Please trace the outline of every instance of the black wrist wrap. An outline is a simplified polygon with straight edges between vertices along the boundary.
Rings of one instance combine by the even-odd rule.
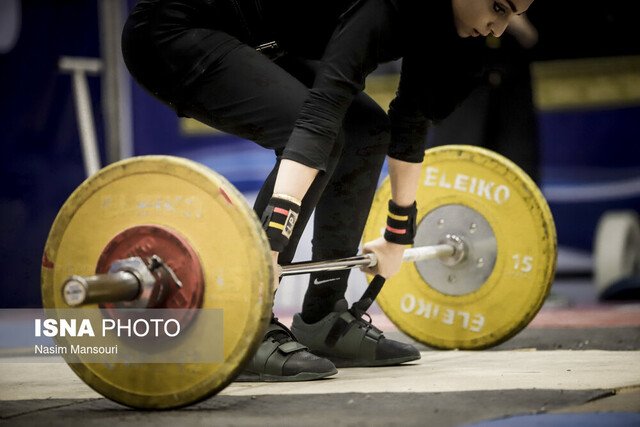
[[[397,205],[391,200],[389,200],[389,210],[386,227],[384,234],[384,238],[390,242],[400,244],[413,244],[416,230],[417,207],[416,202],[407,207],[401,207]]]
[[[272,251],[282,252],[288,243],[300,211],[300,204],[292,198],[282,198],[275,195],[271,197],[262,217],[262,224],[263,228],[266,232]]]

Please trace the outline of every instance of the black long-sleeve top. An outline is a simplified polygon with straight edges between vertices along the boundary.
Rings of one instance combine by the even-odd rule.
[[[366,77],[380,64],[403,58],[399,88],[388,112],[391,123],[391,141],[388,155],[397,159],[412,162],[422,162],[429,122],[445,118],[470,91],[474,84],[474,75],[479,71],[481,44],[476,40],[459,38],[455,31],[450,0],[140,0],[136,8],[141,15],[159,5],[164,7],[165,22],[153,28],[162,29],[164,40],[183,44],[179,48],[192,51],[185,56],[193,57],[195,52],[203,57],[199,64],[181,65],[181,81],[191,81],[215,59],[197,51],[202,48],[198,40],[181,40],[175,36],[181,25],[205,27],[227,31],[247,43],[254,45],[273,40],[291,54],[320,60],[321,67],[289,139],[303,144],[309,156],[308,164],[322,170],[341,125],[342,120],[355,94],[364,89]]]
[[[366,77],[380,64],[403,58],[400,82],[396,95],[389,108],[389,116],[391,123],[391,142],[388,154],[394,158],[411,162],[422,162],[429,122],[444,119],[470,91],[481,65],[482,44],[476,40],[459,38],[455,30],[450,0],[357,0],[340,16],[336,28],[324,44],[320,37],[327,33],[318,29],[291,28],[291,17],[280,9],[279,13],[287,20],[274,20],[280,27],[279,36],[284,47],[303,55],[321,52],[322,67],[301,113],[291,137],[305,142],[310,146],[326,146],[336,137],[342,119],[355,93],[364,89]],[[320,36],[299,37],[311,31]],[[268,9],[271,0],[263,0]],[[315,39],[315,43],[304,43]]]

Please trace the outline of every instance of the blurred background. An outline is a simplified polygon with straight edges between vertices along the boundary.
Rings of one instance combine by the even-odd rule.
[[[0,308],[39,307],[42,254],[48,232],[61,205],[93,169],[83,158],[77,103],[86,100],[92,111],[84,141],[95,135],[100,167],[131,155],[170,154],[194,159],[223,174],[251,201],[275,161],[273,154],[248,141],[221,134],[188,119],[178,119],[173,112],[150,97],[132,81],[123,66],[119,50],[120,29],[133,0],[0,0]],[[538,1],[527,15],[537,35],[506,34],[500,39],[487,39],[484,83],[453,116],[433,129],[429,144],[459,143],[483,145],[509,156],[537,181],[549,203],[556,222],[560,250],[557,286],[573,299],[595,301],[604,291],[604,284],[596,288],[595,276],[600,257],[595,255],[598,224],[605,213],[622,210],[628,213],[605,238],[608,253],[640,249],[628,235],[635,233],[631,213],[640,211],[640,48],[638,33],[638,2],[619,0],[600,2],[588,0]],[[386,108],[395,91],[398,64],[389,64],[370,76],[366,89]],[[305,286],[285,283],[278,295],[277,308],[293,312],[299,308]],[[307,235],[296,259],[310,259]],[[352,295],[364,281],[363,275],[354,273]]]

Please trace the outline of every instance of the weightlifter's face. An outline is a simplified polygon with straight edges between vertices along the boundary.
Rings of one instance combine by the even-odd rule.
[[[497,37],[501,36],[507,27],[510,18],[526,11],[534,0],[452,0],[452,6],[456,30],[459,36],[464,38],[468,37],[487,36],[491,34]]]

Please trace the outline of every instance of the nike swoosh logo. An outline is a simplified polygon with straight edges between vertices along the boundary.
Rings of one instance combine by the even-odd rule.
[[[341,279],[338,277],[335,278],[333,278],[320,281],[316,278],[313,283],[314,285],[318,285],[334,281]]]

